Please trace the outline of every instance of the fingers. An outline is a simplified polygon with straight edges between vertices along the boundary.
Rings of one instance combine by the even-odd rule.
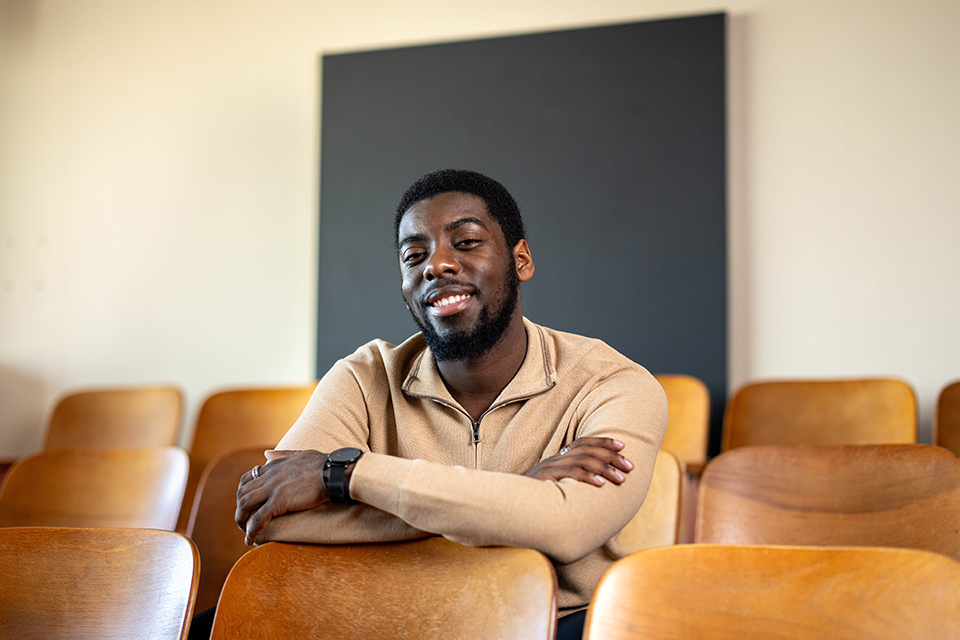
[[[523,474],[537,479],[557,481],[565,477],[596,486],[602,486],[608,482],[620,485],[626,480],[626,475],[634,469],[634,464],[619,452],[624,448],[624,444],[616,439],[602,437],[585,437],[574,440],[559,453],[545,460]]]
[[[601,437],[583,437],[575,440],[568,445],[569,449],[573,449],[586,446],[589,447],[600,447],[608,449],[611,451],[617,452],[623,449],[624,445],[622,442],[611,438]]]
[[[298,452],[295,450],[267,450],[263,453],[268,461],[278,460],[289,456]]]
[[[575,459],[579,462],[590,459],[599,461],[617,471],[623,472],[619,474],[603,474],[609,479],[618,483],[623,482],[622,473],[628,473],[634,469],[634,464],[626,457],[617,452],[624,447],[621,442],[605,438],[585,438],[571,443],[569,452],[561,457],[567,459]],[[593,464],[590,469],[603,469]],[[584,441],[607,441],[605,442],[582,442]]]

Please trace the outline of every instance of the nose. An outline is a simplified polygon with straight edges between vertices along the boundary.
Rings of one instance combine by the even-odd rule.
[[[456,275],[461,270],[451,251],[441,248],[437,248],[425,263],[424,268],[424,278],[429,281],[448,275]]]

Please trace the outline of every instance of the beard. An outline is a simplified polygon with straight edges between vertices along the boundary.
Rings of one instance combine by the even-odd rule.
[[[508,328],[519,300],[519,282],[514,259],[511,254],[510,267],[499,293],[503,300],[499,309],[494,314],[486,304],[482,306],[476,325],[471,328],[442,336],[431,326],[422,321],[410,310],[412,315],[436,361],[453,361],[475,359],[488,353],[502,337]]]

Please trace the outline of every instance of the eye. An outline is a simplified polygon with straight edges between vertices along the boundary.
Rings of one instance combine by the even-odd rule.
[[[411,251],[403,256],[403,264],[414,264],[422,259],[426,252]]]
[[[455,246],[458,248],[470,248],[481,242],[481,240],[477,238],[467,238],[457,242]]]

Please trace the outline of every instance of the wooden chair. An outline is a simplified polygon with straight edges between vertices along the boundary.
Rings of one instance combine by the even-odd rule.
[[[302,545],[270,543],[257,547],[241,558],[227,579],[218,606],[211,639],[254,638],[262,640],[332,636],[374,640],[439,639],[554,639],[556,620],[556,579],[547,557],[530,549],[466,547],[440,537],[417,541],[359,545]]]
[[[684,464],[689,472],[698,474],[706,463],[709,431],[710,402],[708,389],[702,381],[695,377],[684,375],[658,374],[656,378],[663,388],[667,397],[669,408],[668,426],[661,447],[670,451]]]
[[[933,424],[934,440],[936,445],[950,449],[955,455],[960,455],[960,381],[956,381],[943,389],[939,395]]]
[[[185,531],[188,523],[200,477],[207,466],[216,456],[239,449],[269,443],[269,448],[275,445],[300,416],[316,385],[312,384],[302,386],[265,389],[248,389],[227,391],[214,394],[203,403],[197,421],[190,452],[190,468],[184,500],[177,526],[178,531]]]
[[[180,509],[188,468],[187,454],[176,446],[145,449],[84,449],[48,451],[21,459],[12,466],[0,488],[0,527],[29,526],[78,527],[121,527],[173,529]]]
[[[662,449],[658,452],[650,487],[646,498],[637,514],[620,533],[619,542],[625,553],[632,553],[651,547],[676,544],[678,540],[683,476],[682,465],[671,452]]]
[[[185,640],[194,607],[198,561],[196,549],[188,539],[173,532],[136,529],[86,529],[29,527],[0,529],[0,627],[4,638],[21,640],[30,639],[59,640],[82,638],[105,640],[148,638],[152,640]]]
[[[746,385],[736,393],[726,407],[721,446],[722,451],[744,446],[776,444],[876,444],[917,442],[917,407],[915,395],[910,386],[902,381],[889,379],[861,379],[857,380],[824,380],[761,382]]]
[[[846,640],[900,640],[919,637],[928,640],[956,640],[960,635],[960,563],[938,554],[908,549],[728,546],[724,545],[679,545],[644,551],[621,559],[603,576],[594,595],[586,623],[584,640],[663,640],[681,638],[712,640],[737,638],[811,640],[840,637]]]
[[[179,389],[171,387],[138,388],[94,390],[67,395],[57,404],[49,423],[44,446],[45,450],[65,448],[140,448],[176,445],[181,416],[182,395]]]
[[[240,477],[256,465],[265,463],[263,452],[267,445],[233,452],[217,457],[209,464],[200,481],[186,533],[196,544],[202,561],[196,607],[199,612],[216,605],[223,585],[233,565],[251,548],[244,543],[244,534],[235,523],[236,497]]]
[[[931,445],[895,445],[747,447],[724,452],[708,464],[702,477],[697,514],[696,541],[706,543],[810,545],[846,545],[911,548],[937,552],[960,560],[960,461],[948,451]]]

